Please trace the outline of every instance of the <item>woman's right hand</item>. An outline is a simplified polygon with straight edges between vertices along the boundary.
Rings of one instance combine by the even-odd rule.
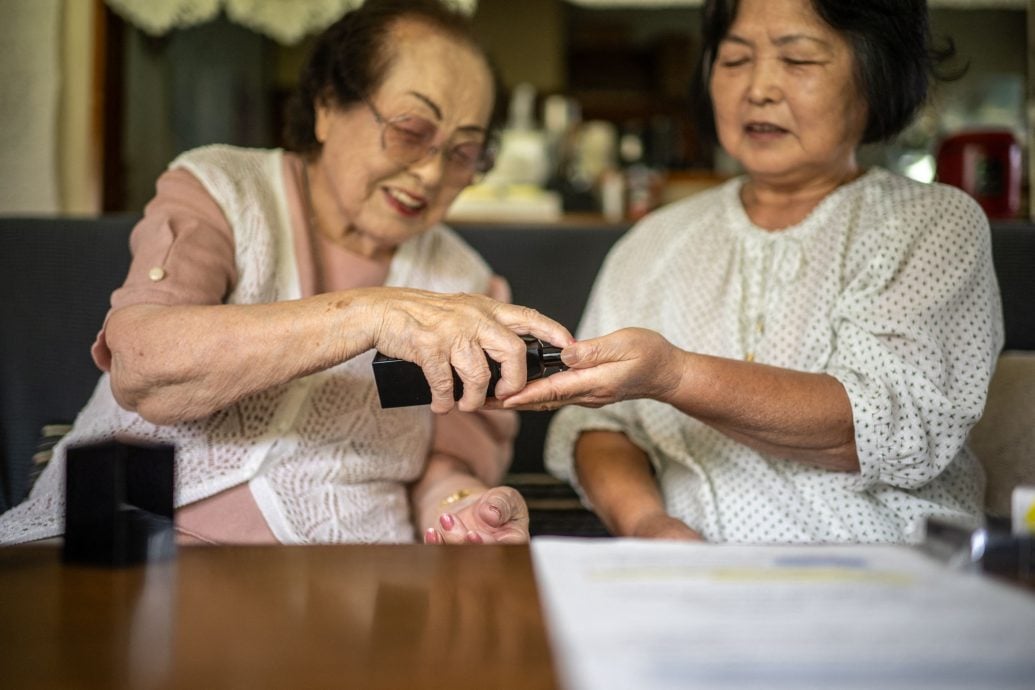
[[[664,401],[679,386],[683,373],[682,352],[656,331],[642,328],[623,328],[607,335],[581,341],[564,349],[560,356],[568,370],[532,382],[519,393],[510,397],[502,406],[508,409],[547,410],[570,404],[597,407],[628,399],[652,399]]]
[[[575,341],[565,327],[531,308],[500,302],[482,295],[464,294],[444,294],[405,288],[379,288],[368,292],[364,297],[375,314],[372,346],[386,355],[413,362],[421,366],[432,393],[431,410],[446,413],[454,406],[452,368],[456,371],[463,383],[463,394],[458,403],[459,410],[470,411],[482,407],[487,394],[503,399],[521,390],[526,384],[526,345],[518,335],[529,334],[562,348]],[[485,355],[501,364],[501,378],[494,391],[486,391],[491,375]]]

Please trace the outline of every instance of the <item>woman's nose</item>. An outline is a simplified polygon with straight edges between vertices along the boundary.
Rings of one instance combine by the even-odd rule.
[[[752,67],[750,81],[746,98],[753,104],[760,105],[779,101],[782,96],[782,90],[779,81],[779,67],[776,60],[756,60]]]
[[[425,186],[435,186],[442,180],[447,163],[444,149],[437,146],[432,146],[421,159],[408,166],[409,171],[421,179]]]

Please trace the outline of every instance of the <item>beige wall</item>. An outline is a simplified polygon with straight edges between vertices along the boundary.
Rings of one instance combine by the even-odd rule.
[[[0,169],[4,169],[3,182],[0,186],[0,214],[45,214],[59,212],[60,206],[56,175],[56,146],[54,131],[56,125],[60,70],[58,65],[61,7],[62,0],[3,0],[3,10],[0,14],[0,124]]]
[[[3,11],[0,23],[0,123],[0,165],[6,172],[0,190],[0,214],[95,214],[100,210],[98,159],[91,140],[91,110],[93,98],[93,0],[3,0]]]
[[[563,89],[566,71],[563,56],[565,38],[561,5],[555,0],[479,0],[474,20],[476,29],[500,70],[505,84],[512,86],[522,82],[532,83],[539,93],[551,93]]]
[[[60,62],[62,72],[58,122],[58,155],[57,160],[61,210],[65,213],[81,215],[99,213],[101,200],[100,144],[93,129],[93,107],[98,85],[94,85],[94,49],[96,4],[89,0],[63,0],[62,47]]]

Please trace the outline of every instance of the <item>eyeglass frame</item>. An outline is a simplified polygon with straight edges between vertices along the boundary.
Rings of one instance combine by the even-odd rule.
[[[491,171],[495,163],[496,149],[495,139],[487,132],[486,137],[481,144],[481,151],[469,173],[467,185]],[[427,121],[435,127],[435,134],[440,129],[438,125],[427,118],[417,115],[410,115],[406,114],[391,118],[385,118],[368,98],[362,98],[363,102],[369,109],[380,129],[380,142],[383,151],[387,154],[389,149],[386,140],[386,132],[387,128],[396,126],[395,123],[410,119],[418,118]],[[452,148],[428,144],[421,155],[409,162],[395,159],[397,163],[410,167],[428,159],[431,155],[443,155],[447,171],[452,161]]]

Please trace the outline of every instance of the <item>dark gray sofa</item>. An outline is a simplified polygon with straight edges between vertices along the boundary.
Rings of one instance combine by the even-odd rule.
[[[114,216],[98,218],[0,218],[0,469],[0,512],[24,498],[28,488],[32,456],[45,424],[71,421],[94,387],[98,375],[88,351],[106,311],[110,293],[123,279],[129,262],[128,235],[137,216]],[[626,229],[620,225],[460,225],[456,228],[512,286],[515,302],[535,307],[575,329],[597,269],[609,249]],[[533,533],[604,534],[594,516],[578,509],[570,490],[543,476],[541,451],[549,413],[522,413],[522,430],[516,442],[511,481],[525,493],[533,510]],[[1008,350],[1035,350],[1035,226],[1023,223],[997,224],[993,231],[995,261],[1003,294]],[[1021,410],[1035,423],[1035,410]]]

